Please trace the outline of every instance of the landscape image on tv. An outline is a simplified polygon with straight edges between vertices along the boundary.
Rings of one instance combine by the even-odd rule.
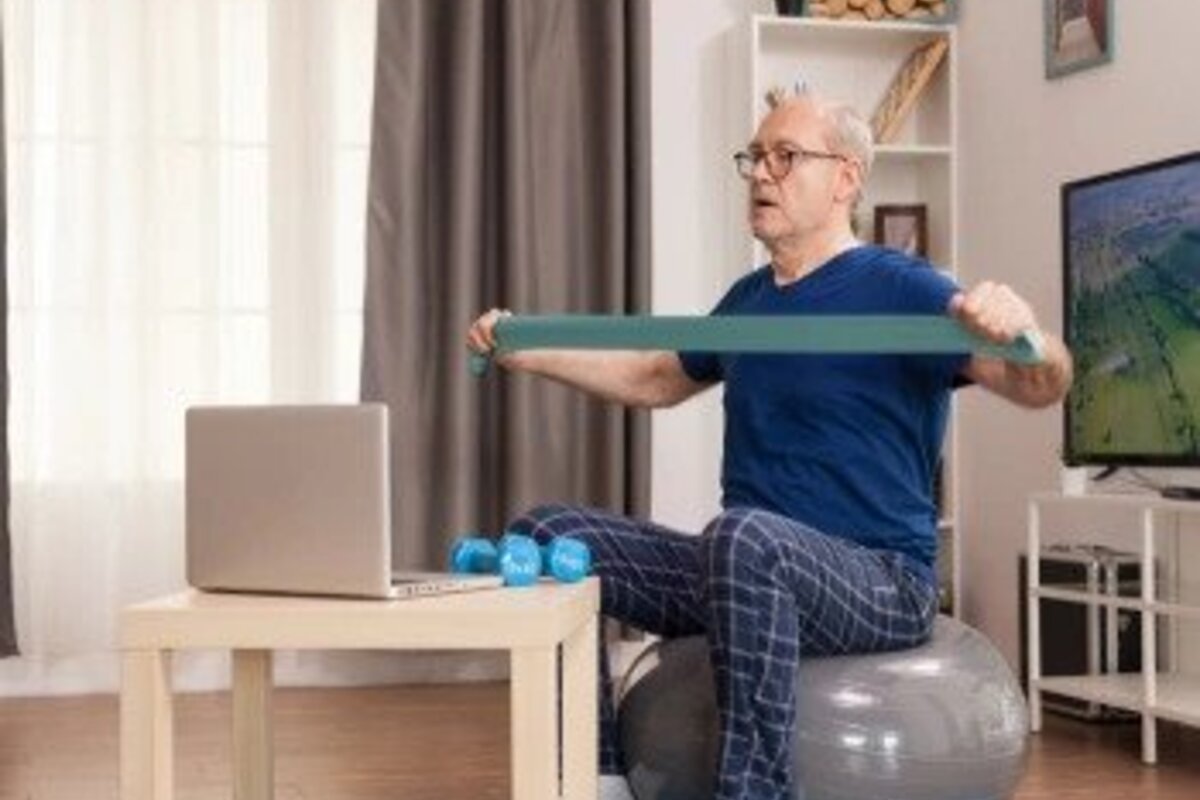
[[[1200,460],[1200,153],[1186,158],[1065,187],[1063,195],[1067,340],[1075,358],[1077,380],[1067,400],[1067,459],[1095,463],[1184,463]]]

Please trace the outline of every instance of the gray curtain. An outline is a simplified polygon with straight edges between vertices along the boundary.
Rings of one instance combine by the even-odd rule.
[[[8,412],[7,325],[7,253],[6,166],[4,129],[3,20],[0,18],[0,657],[17,654],[17,647],[13,611],[11,577],[11,551],[9,529],[9,502],[10,498],[7,424]]]
[[[395,563],[409,568],[442,566],[450,539],[467,531],[497,532],[504,522],[530,505],[550,501],[581,503],[644,516],[648,508],[648,418],[526,376],[492,373],[481,381],[468,375],[464,339],[470,321],[488,307],[507,307],[518,313],[631,313],[649,308],[649,0],[382,0],[379,9],[369,204],[362,395],[389,403],[391,414]]]

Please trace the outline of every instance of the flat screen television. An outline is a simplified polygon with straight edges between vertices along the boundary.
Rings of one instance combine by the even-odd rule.
[[[1065,339],[1075,358],[1076,380],[1064,406],[1064,461],[1069,465],[1133,466],[1200,466],[1200,151],[1064,184],[1061,190]]]

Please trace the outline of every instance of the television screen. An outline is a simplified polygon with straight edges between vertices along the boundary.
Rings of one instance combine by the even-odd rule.
[[[1200,152],[1065,184],[1062,189],[1065,339],[1075,358],[1076,381],[1066,401],[1064,459],[1068,464],[1163,465],[1200,464]]]

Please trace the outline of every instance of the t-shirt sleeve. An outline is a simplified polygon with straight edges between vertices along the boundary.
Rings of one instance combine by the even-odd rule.
[[[723,371],[720,359],[717,353],[709,352],[681,351],[676,354],[684,371],[690,379],[698,383],[714,383],[723,380]]]
[[[933,267],[926,262],[914,260],[912,266],[905,270],[904,290],[906,310],[916,314],[935,315],[948,314],[950,301],[961,289],[954,279],[944,272]],[[971,355],[967,353],[952,354],[922,356],[917,359],[921,367],[925,370],[939,383],[955,388],[970,385],[971,381],[964,374]]]
[[[720,382],[725,378],[722,360],[717,352],[679,351],[677,355],[684,371],[693,381],[700,383],[709,383]],[[745,288],[746,278],[733,285],[710,312],[709,316],[731,313],[737,303],[737,299]]]

